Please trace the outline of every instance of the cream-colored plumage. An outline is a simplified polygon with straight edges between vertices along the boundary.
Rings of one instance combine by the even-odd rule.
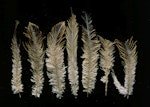
[[[120,54],[120,56],[123,60],[122,64],[124,67],[125,78],[124,81],[125,79],[124,86],[124,90],[126,91],[122,91],[125,93],[122,93],[119,87],[115,82],[116,81],[117,82],[120,84],[117,79],[114,81],[115,86],[116,86],[120,93],[121,94],[125,95],[125,97],[126,95],[128,99],[129,95],[132,95],[133,91],[133,86],[135,83],[135,74],[137,62],[137,52],[136,48],[137,48],[136,42],[138,42],[133,40],[133,35],[131,38],[126,40],[125,43],[123,43],[117,39],[116,38],[115,43],[119,50]],[[114,75],[114,71],[113,73],[112,71],[113,75],[112,74],[113,78],[116,78],[115,73]]]
[[[12,90],[14,94],[21,94],[19,93],[23,92],[23,85],[21,80],[22,74],[22,67],[21,62],[20,47],[18,43],[17,44],[16,30],[19,23],[18,19],[17,21],[16,19],[16,23],[14,32],[11,45],[12,55],[12,63],[13,61],[12,68],[12,81],[11,79],[12,86]]]
[[[99,51],[100,45],[100,44],[97,38],[97,36],[95,32],[95,29],[93,28],[92,21],[91,17],[86,13],[84,13],[86,14],[82,17],[85,23],[85,26],[82,26],[82,34],[83,48],[83,52],[84,52],[82,56],[80,57],[83,58],[82,69],[83,67],[82,74],[82,84],[84,89],[82,90],[88,94],[86,95],[91,94],[91,93],[95,88],[96,79],[98,67],[98,62],[97,62],[99,58],[98,49]]]
[[[31,70],[33,75],[32,76],[31,81],[35,84],[32,87],[32,95],[34,95],[36,97],[40,97],[41,93],[42,93],[44,80],[43,74],[44,60],[45,50],[44,52],[43,40],[44,38],[41,31],[40,31],[38,26],[36,24],[29,22],[27,27],[26,28],[26,32],[24,32],[24,34],[29,40],[29,42],[24,44],[26,50],[27,50],[29,58],[29,60],[28,60],[31,64],[31,68],[32,68]]]
[[[46,64],[47,70],[47,74],[50,80],[49,81],[50,85],[52,85],[52,92],[55,93],[57,98],[61,98],[63,93],[64,93],[65,87],[65,75],[66,73],[64,61],[64,38],[65,28],[66,30],[65,22],[60,22],[58,23],[52,27],[51,32],[48,33],[47,38],[47,45],[46,54],[48,58],[46,58]]]
[[[99,64],[101,69],[104,71],[104,75],[101,79],[102,82],[105,83],[105,96],[107,96],[107,91],[109,79],[108,78],[109,75],[111,70],[113,69],[115,59],[114,61],[114,55],[115,49],[114,51],[115,47],[114,49],[114,43],[109,40],[105,39],[104,38],[100,36],[100,38],[99,36],[101,44],[100,55],[100,64]]]
[[[77,45],[78,35],[78,24],[76,20],[76,15],[72,14],[72,15],[68,21],[66,30],[66,39],[67,41],[66,46],[68,57],[68,74],[69,82],[71,86],[71,91],[74,96],[77,97],[79,88],[79,80],[78,80],[79,78],[78,73],[77,58],[77,47],[78,43]]]

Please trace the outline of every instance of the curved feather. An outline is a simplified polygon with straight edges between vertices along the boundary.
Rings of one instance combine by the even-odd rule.
[[[63,63],[64,59],[64,44],[63,46],[64,40],[64,35],[63,37],[65,30],[66,27],[64,22],[60,22],[58,23],[52,27],[51,31],[47,36],[47,46],[46,53],[48,57],[47,59],[46,57],[46,61],[47,71],[48,69],[47,74],[50,80],[49,81],[51,86],[52,84],[52,92],[55,93],[57,98],[61,98],[63,93],[64,93],[65,87],[65,74],[66,74],[64,62]]]
[[[29,39],[29,42],[27,43],[25,43],[25,47],[28,53],[29,59],[28,61],[31,63],[31,66],[33,75],[31,79],[31,81],[35,84],[32,87],[32,95],[34,95],[36,97],[40,97],[40,96],[42,92],[44,79],[43,74],[44,58],[45,53],[44,51],[43,40],[44,38],[41,31],[40,31],[38,26],[33,23],[29,22],[27,27],[26,28],[26,32],[24,32],[25,36]]]
[[[126,40],[124,44],[123,43],[116,39],[115,41],[120,53],[120,57],[123,59],[123,63],[122,63],[124,67],[125,77],[124,87],[127,89],[127,97],[128,99],[129,95],[132,95],[133,91],[133,86],[135,83],[135,74],[137,62],[137,53],[136,49],[137,47],[136,42],[138,42],[133,40],[133,35],[131,38]]]

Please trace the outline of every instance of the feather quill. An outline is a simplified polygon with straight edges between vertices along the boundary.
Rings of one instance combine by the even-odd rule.
[[[64,36],[63,36],[65,32],[66,26],[65,27],[65,22],[60,22],[58,23],[54,26],[52,27],[51,32],[48,33],[47,38],[47,45],[46,54],[48,58],[46,58],[47,74],[50,80],[49,81],[51,86],[52,84],[52,92],[55,93],[57,98],[61,98],[63,93],[64,93],[65,87],[65,74],[66,74],[64,62]]]
[[[66,38],[67,42],[66,45],[68,56],[68,74],[69,82],[71,86],[71,90],[73,95],[76,97],[77,97],[79,88],[78,73],[77,58],[77,47],[78,31],[78,23],[76,21],[76,15],[72,14],[71,18],[68,21],[68,25],[66,29]]]
[[[43,44],[43,40],[44,38],[41,31],[40,31],[38,26],[33,23],[29,22],[28,26],[26,28],[26,32],[24,32],[24,34],[29,40],[29,42],[24,44],[25,47],[28,53],[29,59],[28,61],[32,64],[31,65],[32,70],[31,70],[33,74],[31,80],[34,84],[32,87],[32,95],[34,95],[36,97],[40,97],[41,94],[43,89],[43,85],[44,79],[43,74],[44,58],[45,52],[43,48],[44,48]]]
[[[102,44],[100,51],[100,64],[99,64],[101,69],[103,70],[105,75],[101,78],[101,80],[104,84],[105,82],[105,96],[107,96],[107,95],[108,81],[109,83],[108,77],[110,73],[110,72],[113,68],[115,59],[114,61],[114,55],[113,55],[115,51],[114,50],[114,43],[108,40],[103,38],[103,37],[100,36],[99,39],[100,37],[101,46]]]
[[[19,94],[19,96],[22,91],[23,93],[23,85],[21,79],[22,75],[22,71],[21,58],[20,51],[20,47],[17,42],[16,31],[17,27],[19,23],[18,19],[17,21],[16,19],[16,23],[14,32],[11,45],[12,53],[12,59],[13,57],[12,62],[13,62],[12,69],[12,81],[11,79],[12,86],[12,90],[14,94]]]
[[[117,48],[118,46],[120,56],[123,60],[122,65],[124,66],[125,80],[124,84],[124,88],[126,91],[125,90],[123,94],[121,91],[122,90],[119,90],[120,93],[126,96],[127,96],[128,99],[129,95],[132,95],[133,91],[133,86],[135,83],[135,74],[137,62],[137,53],[136,49],[137,47],[136,42],[138,42],[133,40],[133,35],[131,38],[126,40],[125,43],[120,42],[117,38],[115,41]],[[115,75],[113,72],[113,80],[116,76]],[[117,87],[120,87],[116,84],[115,83],[115,82],[114,82],[115,86]],[[115,81],[117,81],[118,81],[116,77],[116,79]],[[119,82],[117,83],[121,84]],[[118,88],[119,89],[121,88]]]
[[[95,29],[93,28],[92,21],[91,17],[86,12],[84,16],[82,16],[82,17],[85,23],[85,28],[83,25],[82,27],[83,31],[82,32],[83,50],[84,54],[80,57],[83,58],[82,69],[83,67],[82,76],[82,84],[84,89],[83,91],[87,93],[88,94],[86,95],[91,94],[91,93],[95,87],[96,79],[97,74],[98,66],[97,62],[99,57],[98,51],[100,47],[100,45],[98,39],[96,37]]]

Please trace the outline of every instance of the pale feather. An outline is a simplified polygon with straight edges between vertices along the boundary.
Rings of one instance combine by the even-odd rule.
[[[51,31],[47,36],[47,45],[46,54],[48,58],[46,58],[47,76],[48,74],[50,85],[52,85],[52,92],[55,93],[57,98],[61,98],[63,93],[64,93],[65,87],[65,75],[66,73],[64,61],[64,35],[63,37],[65,30],[66,27],[64,22],[60,22],[58,23],[52,27]]]
[[[132,95],[133,91],[133,86],[135,83],[135,76],[137,61],[137,53],[136,49],[137,47],[136,42],[138,42],[133,40],[133,35],[131,38],[125,41],[125,43],[123,43],[116,39],[115,41],[120,53],[120,56],[123,60],[122,65],[124,66],[125,78],[124,86],[127,90],[127,97],[128,99],[129,95]]]
[[[32,70],[31,70],[33,74],[31,80],[34,84],[32,87],[32,95],[34,95],[36,97],[40,97],[41,94],[43,89],[44,78],[43,73],[44,61],[44,57],[45,53],[44,51],[43,40],[44,38],[41,31],[40,31],[38,26],[36,24],[29,22],[27,27],[26,28],[26,32],[24,32],[25,36],[29,39],[29,42],[24,45],[28,53],[29,59],[28,61],[32,64],[31,65]]]
[[[97,74],[98,66],[97,62],[99,57],[98,51],[100,47],[99,41],[98,41],[96,37],[97,37],[95,31],[94,27],[93,29],[92,20],[91,18],[86,12],[85,15],[82,17],[85,23],[85,26],[82,26],[82,34],[83,48],[83,52],[84,52],[82,56],[83,60],[82,67],[83,68],[82,73],[82,84],[84,89],[82,90],[88,94],[86,95],[91,94],[91,93],[95,88],[96,78]]]
[[[115,49],[114,51],[115,47],[114,49],[114,43],[109,40],[105,39],[104,38],[100,36],[99,39],[100,37],[101,46],[102,44],[100,51],[100,64],[99,64],[101,69],[104,71],[104,75],[101,79],[102,82],[105,83],[105,94],[107,97],[107,92],[108,84],[109,80],[108,77],[110,73],[111,69],[113,69],[115,59],[114,61],[114,55]]]
[[[76,20],[76,15],[72,14],[72,15],[68,21],[67,22],[66,35],[66,39],[67,41],[66,46],[68,57],[68,76],[69,82],[71,86],[71,91],[74,96],[77,97],[79,88],[79,80],[78,80],[79,78],[78,73],[77,58],[77,48],[78,32],[78,24]]]
[[[16,32],[17,34],[16,30],[19,23],[19,22],[17,19],[16,22],[14,33],[12,39],[11,47],[12,53],[12,63],[13,61],[12,68],[12,78],[11,82],[12,86],[12,90],[14,94],[21,94],[19,93],[23,92],[23,86],[21,78],[22,78],[22,67],[21,62],[20,47],[18,43],[17,42],[17,41]]]

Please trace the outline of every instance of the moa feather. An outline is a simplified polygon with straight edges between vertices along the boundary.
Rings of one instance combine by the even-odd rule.
[[[14,32],[11,45],[12,55],[12,63],[13,61],[12,68],[12,81],[11,79],[12,86],[12,90],[14,94],[21,94],[19,93],[23,92],[23,85],[21,80],[22,74],[22,67],[21,62],[20,47],[18,43],[17,44],[16,30],[19,23],[18,19],[17,21],[16,19],[16,23]]]
[[[44,58],[45,53],[43,44],[43,40],[44,38],[41,31],[40,31],[38,26],[33,23],[29,22],[27,27],[26,28],[26,32],[24,32],[24,35],[28,38],[29,42],[24,44],[25,47],[28,53],[29,59],[28,61],[32,64],[31,65],[32,70],[31,70],[33,74],[31,80],[34,84],[32,87],[32,95],[34,95],[36,97],[40,97],[41,94],[43,89],[43,85],[44,79],[43,74]]]
[[[117,39],[116,38],[115,43],[118,48],[120,56],[121,57],[123,61],[122,64],[124,67],[125,78],[124,81],[125,81],[124,84],[124,88],[126,89],[126,93],[121,93],[120,89],[119,91],[120,93],[126,96],[127,96],[128,99],[129,95],[132,95],[133,91],[133,86],[135,83],[135,74],[137,62],[137,53],[136,49],[137,47],[136,42],[138,42],[133,40],[133,35],[131,38],[126,40],[125,43],[123,43]],[[120,87],[118,85],[114,83],[116,87]],[[113,77],[116,75],[112,74],[114,75]],[[117,78],[116,81],[118,81]]]
[[[65,87],[65,74],[66,74],[64,62],[64,36],[63,36],[65,32],[66,26],[65,27],[65,22],[60,22],[58,23],[52,27],[51,32],[48,33],[47,38],[47,45],[46,54],[48,58],[46,58],[47,76],[48,74],[50,85],[52,85],[52,92],[55,93],[57,98],[61,98],[63,93],[64,93]]]
[[[84,89],[83,91],[87,93],[88,94],[86,95],[91,94],[91,93],[95,87],[97,73],[98,67],[97,61],[99,57],[98,51],[100,47],[100,45],[98,39],[96,37],[95,29],[93,29],[92,20],[90,16],[86,13],[85,12],[85,16],[82,17],[85,23],[85,26],[82,26],[83,31],[82,32],[83,49],[83,53],[84,52],[82,56],[83,60],[82,67],[83,68],[82,75],[82,84]]]
[[[78,94],[79,87],[78,74],[77,58],[77,48],[78,32],[78,23],[76,21],[76,15],[72,14],[72,15],[68,21],[67,20],[68,24],[66,30],[66,39],[67,41],[66,46],[68,57],[68,74],[69,82],[71,86],[71,90],[73,95],[76,97]]]
[[[110,72],[113,68],[115,59],[114,61],[114,55],[113,55],[115,51],[114,50],[114,43],[109,40],[105,39],[104,38],[100,36],[100,38],[99,36],[101,44],[100,53],[100,64],[99,64],[101,69],[103,70],[105,75],[101,78],[101,80],[104,84],[105,82],[105,96],[107,96],[107,92],[108,82],[109,82],[108,77],[110,73]]]

